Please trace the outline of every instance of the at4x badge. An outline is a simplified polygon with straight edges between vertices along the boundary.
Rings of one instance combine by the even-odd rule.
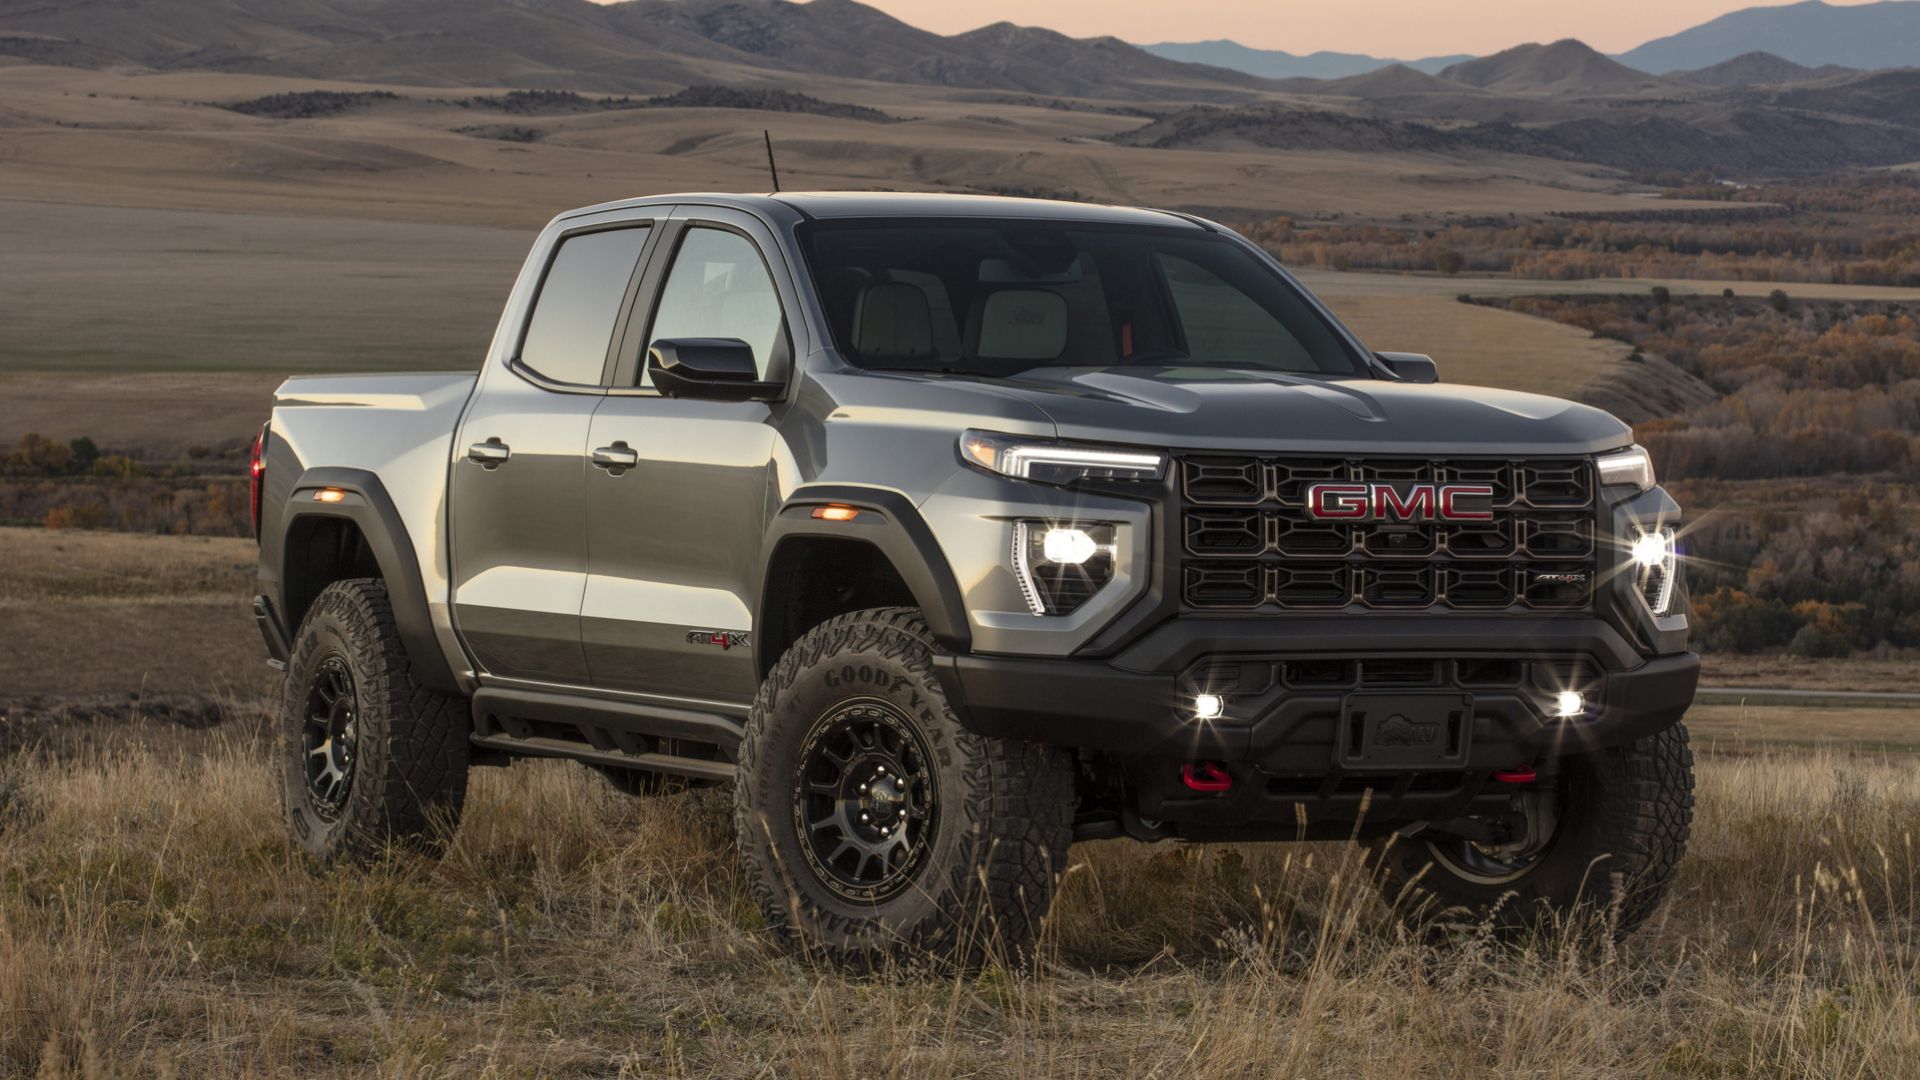
[[[688,632],[687,641],[691,644],[717,647],[723,650],[728,650],[734,647],[745,647],[750,644],[749,633],[715,630],[696,630]]]

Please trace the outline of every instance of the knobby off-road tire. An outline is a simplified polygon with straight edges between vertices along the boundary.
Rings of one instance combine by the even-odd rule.
[[[353,579],[333,583],[313,602],[298,632],[286,673],[277,731],[282,804],[294,844],[322,865],[372,860],[392,848],[440,855],[458,822],[467,788],[470,723],[465,701],[423,688],[414,681],[384,584],[376,579]],[[336,771],[324,771],[330,759]],[[326,736],[334,742],[316,746]]]
[[[1505,936],[1578,925],[1572,918],[1581,912],[1610,921],[1616,937],[1624,937],[1652,915],[1669,887],[1687,845],[1693,809],[1693,760],[1685,726],[1678,724],[1659,733],[1624,745],[1566,759],[1562,766],[1558,824],[1545,850],[1504,881],[1496,874],[1473,874],[1455,845],[1435,844],[1422,837],[1398,838],[1375,845],[1383,893],[1417,924],[1429,926],[1464,923],[1487,926]]]
[[[926,960],[971,967],[1000,956],[1017,960],[1026,952],[1048,908],[1072,838],[1074,772],[1069,755],[1057,748],[980,736],[961,726],[932,672],[935,644],[918,610],[887,607],[838,616],[811,630],[782,657],[756,696],[741,748],[735,795],[735,827],[752,894],[765,918],[787,944],[857,971],[892,961]],[[848,836],[863,842],[872,835],[860,815],[871,811],[877,825],[896,825],[912,847],[892,850],[876,868],[854,851],[834,861],[833,853]]]

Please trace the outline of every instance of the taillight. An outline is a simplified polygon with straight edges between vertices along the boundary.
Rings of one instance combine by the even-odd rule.
[[[266,467],[265,458],[265,451],[269,425],[264,423],[252,444],[249,463],[251,520],[254,534],[257,541],[260,535],[264,472]]]

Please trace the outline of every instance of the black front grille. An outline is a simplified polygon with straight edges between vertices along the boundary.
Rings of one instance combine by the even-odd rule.
[[[1591,607],[1596,569],[1595,480],[1586,458],[1531,460],[1274,457],[1192,455],[1178,461],[1182,515],[1182,590],[1187,608],[1213,611],[1310,610],[1437,611],[1572,610]],[[1343,523],[1316,520],[1307,513],[1307,488],[1320,483],[1475,484],[1493,489],[1491,522]]]

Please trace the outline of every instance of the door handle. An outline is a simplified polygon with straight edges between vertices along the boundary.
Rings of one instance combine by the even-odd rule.
[[[493,470],[510,459],[511,450],[497,437],[491,437],[484,442],[471,445],[467,455],[470,461],[481,465],[484,469]]]
[[[622,441],[607,447],[597,448],[591,452],[591,461],[594,466],[606,470],[616,476],[637,465],[639,460],[638,452]]]

